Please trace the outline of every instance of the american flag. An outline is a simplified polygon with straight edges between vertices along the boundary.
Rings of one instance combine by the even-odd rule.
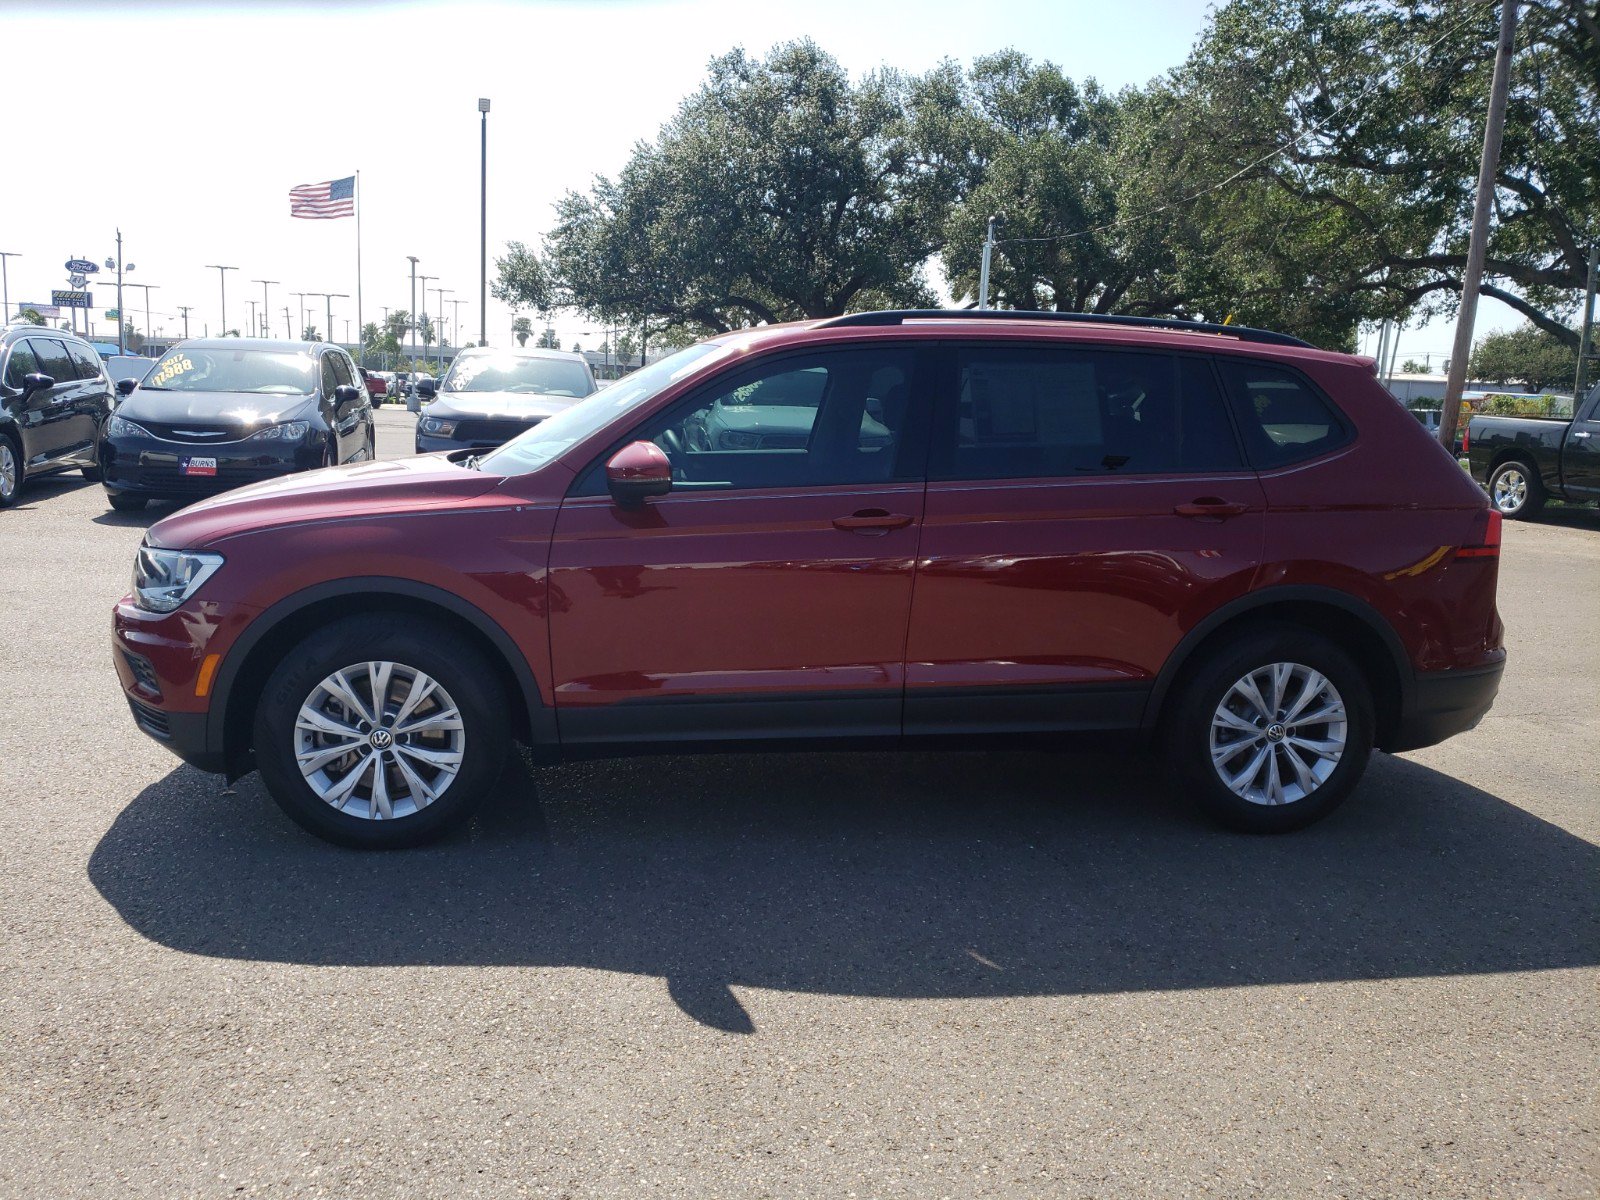
[[[314,219],[331,219],[354,216],[355,176],[320,183],[302,185],[292,188],[290,193],[291,217]]]

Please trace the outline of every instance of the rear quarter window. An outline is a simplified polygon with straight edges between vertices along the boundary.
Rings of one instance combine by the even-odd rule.
[[[1274,364],[1227,358],[1218,360],[1251,465],[1261,470],[1314,459],[1343,445],[1350,440],[1351,429],[1336,407],[1298,372]]]

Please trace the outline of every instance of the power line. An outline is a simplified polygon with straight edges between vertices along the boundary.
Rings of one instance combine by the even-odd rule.
[[[1316,133],[1353,104],[1365,99],[1382,81],[1377,79],[1364,91],[1348,100],[1284,145],[1249,163],[1224,179],[1184,197],[1080,231],[1040,236],[997,239],[995,245],[1041,243],[1075,240],[1153,216],[1187,204],[1233,183],[1265,163],[1286,153],[1307,138]],[[1398,67],[1402,69],[1413,65],[1470,21],[1470,17],[1464,17]],[[1477,7],[1489,8],[1493,0],[1478,0]],[[1377,48],[1374,42],[1367,49]]]

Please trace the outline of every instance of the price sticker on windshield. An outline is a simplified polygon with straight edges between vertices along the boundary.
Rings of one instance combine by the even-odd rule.
[[[153,377],[145,382],[145,386],[159,387],[181,374],[194,369],[192,359],[186,357],[176,357],[163,364]]]

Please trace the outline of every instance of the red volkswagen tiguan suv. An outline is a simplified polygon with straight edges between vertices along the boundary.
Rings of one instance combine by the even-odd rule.
[[[1260,330],[1166,321],[985,312],[879,312],[730,333],[648,366],[479,459],[466,453],[358,465],[241,489],[182,511],[151,527],[114,620],[115,664],[138,725],[193,764],[235,778],[255,766],[287,814],[323,838],[368,848],[417,844],[457,821],[491,788],[513,738],[547,758],[712,748],[1068,745],[1074,732],[1123,733],[1163,747],[1196,801],[1225,823],[1250,831],[1292,830],[1326,814],[1356,786],[1373,747],[1399,752],[1470,729],[1492,704],[1505,659],[1495,601],[1500,527],[1482,492],[1375,379],[1370,362]]]

